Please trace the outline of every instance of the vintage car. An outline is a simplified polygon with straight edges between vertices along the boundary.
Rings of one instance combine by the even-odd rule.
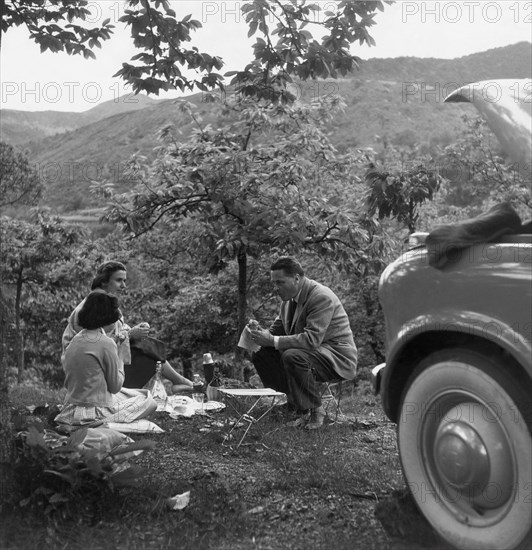
[[[411,235],[410,243],[400,257],[385,269],[380,280],[379,297],[385,314],[386,332],[386,363],[373,368],[375,388],[380,392],[384,411],[397,425],[399,453],[405,480],[419,508],[438,534],[453,547],[471,550],[532,548],[532,239],[530,225],[522,222],[510,205],[504,204],[477,218],[457,225],[438,228],[429,233]],[[525,178],[530,179],[532,147],[532,80],[479,82],[459,89],[446,98],[446,102],[469,101],[477,107]]]

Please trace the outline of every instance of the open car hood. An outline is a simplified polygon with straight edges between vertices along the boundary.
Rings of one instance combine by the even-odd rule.
[[[519,174],[528,184],[532,191],[532,79],[504,79],[496,80],[475,82],[464,86],[454,91],[445,98],[444,102],[471,102],[476,106],[500,142],[504,150],[518,166]]]

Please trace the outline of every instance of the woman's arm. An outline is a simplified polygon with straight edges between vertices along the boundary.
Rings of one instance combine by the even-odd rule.
[[[123,361],[119,358],[118,351],[116,344],[110,337],[102,338],[101,356],[102,366],[107,385],[108,391],[114,394],[118,393],[121,389],[123,384],[125,375],[124,370]]]
[[[142,322],[129,329],[129,335],[130,341],[136,341],[140,340],[145,337],[149,336],[150,327],[147,322]]]

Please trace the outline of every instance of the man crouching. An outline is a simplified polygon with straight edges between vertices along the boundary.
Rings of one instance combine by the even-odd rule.
[[[271,279],[282,302],[279,315],[268,330],[255,325],[248,326],[253,341],[261,347],[251,358],[264,386],[287,394],[288,407],[296,413],[296,419],[287,423],[294,427],[304,426],[307,430],[321,428],[326,414],[321,404],[320,382],[355,379],[357,363],[357,351],[347,315],[338,297],[327,287],[306,277],[301,264],[291,257],[281,257],[271,265]]]

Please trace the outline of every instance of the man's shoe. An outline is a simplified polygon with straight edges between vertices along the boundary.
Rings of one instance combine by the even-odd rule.
[[[295,412],[295,407],[291,404],[287,402],[282,403],[278,404],[277,403],[273,406],[272,411],[275,412]]]
[[[305,425],[305,429],[310,430],[320,429],[323,425],[326,414],[325,410],[320,406],[319,408],[311,409],[310,418],[309,422]]]
[[[303,426],[307,423],[308,419],[304,417],[299,417],[294,420],[290,421],[289,420],[286,424],[287,427],[294,428],[302,427]]]
[[[295,428],[301,427],[305,426],[308,422],[310,418],[309,414],[307,412],[303,413],[299,413],[295,419],[287,422],[285,425],[288,427]]]

